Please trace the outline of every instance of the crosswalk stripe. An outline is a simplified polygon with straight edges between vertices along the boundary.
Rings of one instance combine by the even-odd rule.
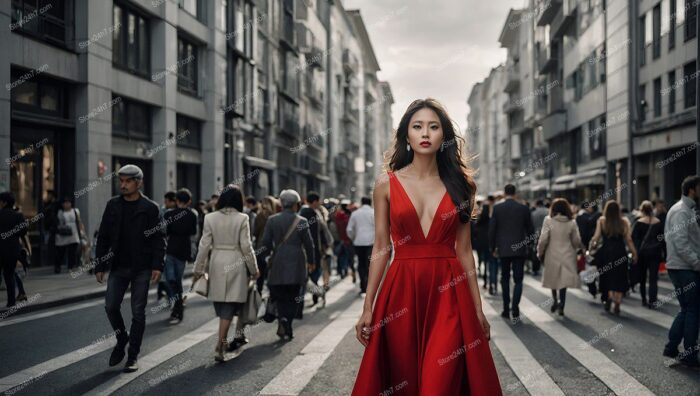
[[[558,386],[515,334],[511,328],[500,317],[497,312],[486,299],[482,299],[482,307],[491,327],[491,339],[502,354],[507,363],[518,378],[520,382],[531,395],[565,395]],[[517,388],[517,383],[506,386],[506,390],[513,391]]]
[[[86,395],[108,395],[112,393],[166,361],[174,357],[205,340],[215,335],[218,329],[219,319],[215,318],[206,323],[193,331],[173,341],[153,352],[139,359],[138,364],[140,369],[134,373],[122,374],[114,377],[88,392]]]
[[[636,379],[598,350],[583,340],[540,308],[527,298],[523,296],[521,300],[520,307],[526,318],[555,341],[566,351],[614,392],[618,395],[655,395],[647,387],[640,383]]]
[[[335,348],[345,336],[354,326],[361,312],[363,301],[359,299],[355,301],[336,318],[329,323],[286,367],[261,390],[260,395],[298,395],[308,384]]]
[[[629,304],[624,304],[624,300],[621,308],[623,312],[635,317],[645,320],[663,328],[670,328],[673,321],[673,317],[660,311],[650,310],[647,308],[642,308]],[[550,295],[550,289],[544,289],[535,279],[525,278],[524,283],[543,295]],[[571,289],[567,289],[567,294],[571,293],[583,300],[590,301],[591,295],[580,289],[569,288]]]
[[[658,294],[658,304],[663,305],[669,304],[670,305],[674,305],[679,308],[679,304],[676,298],[670,293],[666,294]],[[641,296],[631,292],[628,296],[625,296],[625,299],[632,299],[638,302],[641,302]]]
[[[93,301],[72,305],[62,308],[53,309],[29,315],[23,315],[19,317],[11,319],[5,319],[0,322],[0,327],[2,327],[53,316],[73,311],[104,304],[104,297],[99,297]],[[187,281],[183,282],[183,286],[184,290],[188,290],[192,280]],[[149,291],[149,296],[155,295],[157,291],[155,288]],[[130,291],[123,296],[125,300],[131,297]]]

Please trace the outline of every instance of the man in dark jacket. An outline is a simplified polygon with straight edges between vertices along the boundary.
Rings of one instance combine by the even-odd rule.
[[[326,241],[325,234],[321,232],[321,224],[322,220],[317,210],[321,203],[319,194],[313,191],[309,191],[306,197],[306,204],[302,206],[299,215],[307,219],[311,236],[314,246],[314,255],[313,268],[309,270],[309,276],[314,285],[318,285],[318,281],[322,273],[321,265],[322,251],[322,247],[327,245]],[[317,304],[319,296],[323,293],[319,293],[317,287],[312,292],[312,297],[313,305]],[[305,295],[306,290],[303,291]]]
[[[503,294],[503,308],[502,317],[509,318],[511,312],[514,319],[519,318],[519,303],[521,299],[525,257],[527,257],[527,247],[535,236],[530,212],[527,206],[519,203],[515,200],[516,187],[509,183],[505,188],[505,201],[495,205],[489,225],[489,246],[494,256],[499,257],[502,264],[501,282]],[[509,309],[510,301],[510,277],[511,267],[515,284],[513,292],[512,308]]]
[[[143,183],[143,173],[140,168],[134,165],[126,165],[118,171],[121,195],[112,198],[107,204],[100,224],[99,237],[96,249],[96,263],[95,274],[98,282],[103,284],[106,270],[111,269],[107,287],[105,307],[109,321],[115,331],[117,343],[110,357],[109,366],[117,365],[123,360],[127,343],[129,344],[128,357],[124,372],[132,372],[138,370],[137,359],[145,327],[145,311],[149,286],[149,281],[156,283],[159,279],[164,266],[163,262],[165,251],[165,227],[157,204],[149,199],[139,191]],[[127,334],[120,308],[125,293],[129,285],[131,290],[132,321],[130,335]]]
[[[13,307],[16,303],[15,267],[21,251],[20,238],[26,234],[27,223],[22,214],[13,209],[15,202],[14,195],[10,192],[4,192],[0,194],[0,265],[6,285],[8,298],[7,307]]]
[[[176,196],[176,208],[165,212],[164,217],[168,237],[165,261],[165,277],[169,285],[168,292],[169,301],[174,303],[170,319],[170,324],[179,324],[183,319],[184,313],[182,281],[185,267],[187,261],[194,261],[192,250],[191,238],[197,233],[197,215],[189,207],[191,200],[191,193],[188,189],[184,188],[177,191]]]

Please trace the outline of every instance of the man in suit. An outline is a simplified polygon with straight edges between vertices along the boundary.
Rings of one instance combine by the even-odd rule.
[[[321,216],[317,211],[321,205],[320,196],[316,191],[308,191],[306,198],[306,204],[302,206],[299,215],[307,219],[314,246],[314,260],[312,263],[312,269],[309,270],[309,276],[314,285],[318,286],[318,281],[322,274],[321,262],[322,254],[322,248],[327,245],[326,240],[326,235],[322,231],[321,223],[323,220]],[[319,292],[318,288],[313,288],[312,293],[312,305],[316,305],[321,294],[325,300],[325,293]]]
[[[513,319],[519,318],[519,304],[522,292],[522,287],[525,257],[527,257],[527,246],[534,237],[534,229],[529,209],[515,200],[516,187],[509,183],[504,189],[505,199],[494,206],[492,217],[489,224],[489,246],[495,257],[499,257],[502,265],[501,281],[503,294],[503,311],[501,316],[510,319],[510,313],[512,312]],[[510,303],[510,274],[512,268],[515,285],[513,292],[512,308],[509,309]]]

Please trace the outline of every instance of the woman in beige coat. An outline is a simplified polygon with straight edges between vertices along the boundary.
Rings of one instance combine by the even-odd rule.
[[[537,248],[538,256],[544,264],[544,268],[542,286],[551,289],[553,302],[551,312],[558,310],[559,315],[563,316],[567,287],[578,288],[580,283],[576,265],[577,251],[585,249],[581,241],[580,235],[569,204],[565,198],[557,198],[552,203],[549,214],[544,221]],[[559,301],[557,301],[557,289],[559,293]]]
[[[203,232],[195,264],[194,275],[195,281],[207,273],[208,277],[208,299],[213,301],[216,313],[220,320],[215,359],[219,361],[223,360],[227,347],[228,332],[233,316],[238,315],[248,296],[248,284],[251,277],[257,279],[259,274],[250,234],[249,217],[243,213],[243,195],[238,186],[228,185],[218,200],[215,211],[206,215],[204,219]],[[242,331],[241,321],[238,319],[234,345],[239,346],[247,342]]]

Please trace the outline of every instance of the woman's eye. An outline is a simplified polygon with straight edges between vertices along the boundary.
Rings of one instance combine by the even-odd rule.
[[[431,127],[432,130],[437,130],[438,128],[438,126],[436,125],[434,125],[432,126]]]
[[[415,129],[420,129],[420,125],[417,124],[412,127]]]

